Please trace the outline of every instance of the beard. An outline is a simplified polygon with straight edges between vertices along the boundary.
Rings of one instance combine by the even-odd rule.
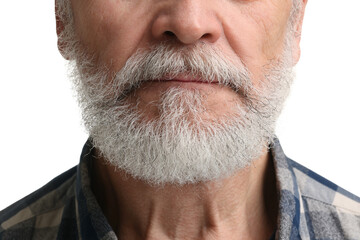
[[[125,65],[119,72],[113,73],[105,67],[101,67],[83,51],[78,50],[75,55],[73,76],[85,126],[95,147],[102,158],[113,167],[126,173],[135,178],[153,185],[175,184],[182,185],[217,180],[228,177],[250,165],[252,161],[260,157],[268,147],[274,138],[275,124],[289,91],[293,77],[291,67],[291,54],[287,49],[279,60],[263,67],[263,79],[252,79],[251,74],[237,56],[225,56],[219,49],[203,44],[192,46],[176,46],[169,43],[162,43],[156,46],[138,51],[128,59]],[[156,101],[147,103],[147,108],[156,109],[156,116],[149,118],[144,108],[139,107],[139,99],[136,94],[145,84],[163,79],[171,79],[184,74],[196,77],[204,82],[216,84],[222,87],[231,89],[238,97],[231,104],[231,111],[223,114],[215,114],[207,103],[212,93],[198,89],[190,89],[179,87],[169,87],[160,93]],[[256,81],[256,87],[252,83]]]

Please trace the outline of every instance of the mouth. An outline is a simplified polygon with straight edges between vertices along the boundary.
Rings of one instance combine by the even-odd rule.
[[[170,82],[187,83],[208,84],[218,84],[220,83],[216,80],[212,80],[204,79],[200,77],[196,76],[193,76],[189,74],[179,74],[181,75],[172,76],[170,75],[162,77],[164,78],[152,80],[150,81],[157,82]]]
[[[235,87],[232,83],[225,84],[220,82],[216,79],[204,79],[200,77],[189,75],[191,74],[185,74],[173,76],[169,74],[162,77],[158,79],[150,79],[141,81],[134,85],[130,86],[123,91],[122,97],[126,96],[130,93],[143,86],[150,84],[156,87],[157,84],[162,84],[158,86],[164,85],[180,87],[190,89],[204,89],[220,87],[227,87],[231,89],[235,92],[239,93],[239,89]]]
[[[206,81],[199,79],[188,79],[178,78],[174,78],[172,79],[158,79],[149,81],[149,82],[153,82],[170,83],[180,83],[201,84],[219,84],[219,82],[217,81]]]

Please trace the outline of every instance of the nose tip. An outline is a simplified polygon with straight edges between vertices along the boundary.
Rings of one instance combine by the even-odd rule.
[[[158,39],[175,39],[183,44],[193,44],[199,41],[205,41],[213,43],[219,38],[221,30],[220,24],[214,15],[210,13],[210,10],[206,9],[204,6],[200,5],[202,1],[196,0],[178,0],[178,3],[169,10],[164,11],[162,14],[158,15],[154,22],[153,21],[152,32],[153,36]]]

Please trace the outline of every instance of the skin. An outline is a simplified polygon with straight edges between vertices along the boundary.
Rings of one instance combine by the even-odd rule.
[[[274,170],[269,155],[265,154],[250,167],[227,179],[220,181],[185,185],[180,187],[169,184],[161,188],[153,187],[144,182],[134,179],[122,172],[116,171],[109,165],[105,165],[101,159],[97,159],[94,164],[92,188],[99,203],[109,222],[119,239],[203,239],[257,239],[261,240],[270,238],[276,227],[278,204],[275,182]]]
[[[200,42],[218,47],[230,58],[240,57],[251,73],[254,86],[258,84],[263,74],[262,69],[269,61],[278,59],[283,50],[283,43],[292,3],[290,0],[114,0],[73,0],[72,5],[76,32],[82,44],[90,52],[95,54],[97,63],[103,65],[114,71],[121,69],[127,59],[139,49],[148,47],[167,40],[173,44],[191,46]],[[270,155],[264,150],[263,155],[249,167],[226,179],[210,182],[181,186],[167,185],[161,188],[154,187],[135,179],[121,171],[114,171],[113,167],[104,164],[102,159],[97,159],[94,164],[92,187],[96,197],[110,224],[120,239],[268,239],[276,227],[278,201],[276,191],[274,172]],[[170,87],[177,86],[190,89],[196,88],[207,94],[207,108],[214,113],[214,118],[232,111],[233,101],[239,99],[239,95],[229,88],[196,82],[196,76],[184,76],[167,82],[147,83],[134,92],[131,99],[138,102],[140,110],[150,119],[156,117],[157,111],[150,108],[148,104],[158,100],[160,93]],[[299,47],[302,17],[297,26],[298,34],[294,35],[293,62],[297,62],[300,55]],[[59,32],[62,28],[61,22],[57,22]],[[194,78],[191,82],[182,81]],[[59,43],[60,52],[63,46]]]

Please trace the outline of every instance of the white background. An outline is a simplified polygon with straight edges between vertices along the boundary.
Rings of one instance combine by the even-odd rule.
[[[57,51],[53,0],[34,0],[0,1],[0,173],[0,210],[40,187],[59,174],[77,164],[82,147],[87,137],[80,123],[80,115],[71,88],[70,80],[67,80],[65,62]],[[285,151],[288,156],[357,195],[360,196],[360,158],[359,154],[360,118],[360,79],[359,75],[360,63],[360,2],[353,0],[309,0],[304,25],[302,43],[302,57],[297,68],[297,78],[283,114],[279,121],[277,132]]]

